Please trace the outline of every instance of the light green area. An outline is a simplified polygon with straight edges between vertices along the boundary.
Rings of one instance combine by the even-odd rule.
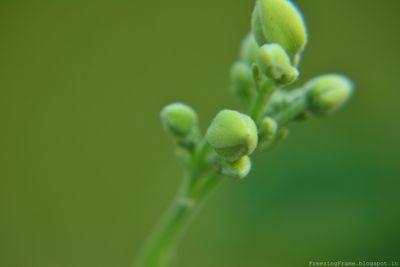
[[[230,178],[238,179],[242,179],[246,177],[249,173],[251,169],[251,161],[249,157],[247,156],[243,156],[243,157],[236,161],[232,162],[226,162],[228,161],[223,162],[222,169],[221,173],[226,176]]]
[[[283,48],[279,44],[273,43],[275,44],[265,44],[260,48],[258,57],[257,61],[262,71],[266,76],[271,78],[276,83],[285,85],[290,84],[297,80],[299,73],[297,69],[293,67],[288,56]]]
[[[351,80],[341,75],[336,75],[331,74],[319,76],[313,79],[304,85],[305,89],[309,91],[308,101],[309,109],[317,115],[328,115],[333,113],[343,106],[348,102],[352,95],[354,90],[354,86]]]
[[[186,137],[191,134],[192,134],[196,131],[198,122],[198,118],[196,113],[190,106],[180,103],[174,103],[167,106],[162,110],[160,115],[162,123],[164,126],[166,131],[172,135],[178,137]]]
[[[214,148],[219,155],[229,161],[236,161],[246,155],[250,155],[256,148],[258,139],[257,128],[254,121],[248,116],[237,111],[231,110],[221,110],[216,116],[211,123],[207,130],[206,137],[212,148]]]
[[[281,45],[289,55],[294,65],[298,65],[301,54],[307,43],[307,30],[301,13],[291,1],[273,0],[257,0],[255,8],[252,17],[252,30],[257,41],[260,46],[267,43],[277,43]]]

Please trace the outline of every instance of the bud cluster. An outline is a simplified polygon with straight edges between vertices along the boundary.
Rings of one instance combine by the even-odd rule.
[[[161,111],[161,121],[166,132],[173,138],[178,157],[182,163],[185,170],[185,177],[172,208],[168,211],[138,258],[135,267],[169,266],[171,262],[171,255],[182,232],[201,206],[202,202],[208,196],[218,183],[227,177],[238,180],[242,179],[248,175],[252,167],[251,158],[257,150],[272,148],[286,139],[289,134],[288,124],[294,121],[304,121],[311,117],[321,117],[333,114],[346,104],[353,94],[353,83],[343,75],[335,74],[321,75],[296,88],[287,88],[296,82],[300,74],[299,66],[308,38],[305,22],[298,8],[289,0],[257,0],[253,11],[251,29],[242,42],[238,59],[233,65],[230,72],[231,88],[242,106],[242,110],[224,109],[217,113],[204,133],[200,130],[198,116],[194,109],[184,103],[174,103],[167,106]]]
[[[205,144],[212,148],[209,164],[217,168],[219,174],[237,179],[241,179],[249,173],[251,166],[250,156],[257,149],[268,148],[284,139],[288,134],[287,123],[306,119],[311,116],[319,117],[332,114],[344,105],[350,98],[353,92],[353,83],[343,75],[333,74],[324,75],[314,78],[298,88],[288,90],[288,86],[296,82],[300,73],[298,67],[308,39],[306,27],[303,17],[298,8],[290,0],[257,0],[252,16],[252,25],[251,30],[243,40],[238,61],[233,64],[230,75],[232,90],[243,106],[243,112],[225,109],[219,112],[209,126],[203,139],[200,138],[197,113],[190,107],[180,103],[171,104],[162,110],[161,117],[164,127],[174,138],[179,146],[185,149],[196,149]]]

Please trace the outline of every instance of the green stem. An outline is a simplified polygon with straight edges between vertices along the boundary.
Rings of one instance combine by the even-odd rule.
[[[255,83],[257,90],[257,96],[253,105],[250,110],[250,115],[254,121],[258,124],[258,123],[262,117],[266,108],[268,101],[274,91],[277,90],[277,86],[265,77],[263,77],[258,66],[259,65],[254,64],[253,67],[253,75],[255,82]]]
[[[137,257],[134,267],[163,267],[170,266],[175,250],[185,230],[201,208],[205,200],[221,181],[223,178],[215,174],[215,170],[209,170],[207,174],[204,171],[208,168],[204,166],[208,153],[208,145],[202,142],[192,157],[192,163],[189,167],[188,173],[184,178],[181,189],[178,193],[176,198],[164,215],[152,234],[147,241],[143,249]]]
[[[305,111],[307,110],[307,105],[305,97],[302,95],[295,98],[289,107],[275,115],[273,115],[273,118],[277,121],[278,125],[283,126],[287,124],[289,122],[297,117]]]
[[[258,122],[261,118],[263,114],[268,100],[270,95],[268,92],[263,92],[259,94],[253,107],[250,114],[252,118],[255,122]]]

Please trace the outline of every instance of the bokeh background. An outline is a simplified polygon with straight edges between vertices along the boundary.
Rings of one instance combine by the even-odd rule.
[[[172,155],[172,144],[160,126],[158,114],[163,105],[179,99],[198,109],[204,129],[220,108],[237,107],[237,102],[229,92],[228,69],[237,56],[239,42],[249,29],[250,14],[255,1],[207,0],[198,1],[176,0],[131,1],[121,0],[17,1],[1,0],[0,9],[0,267],[127,267],[148,233],[173,196],[181,178],[181,169]],[[302,78],[299,84],[318,74],[340,71],[351,76],[357,85],[356,96],[346,108],[332,117],[291,125],[291,137],[274,151],[256,155],[252,175],[240,182],[227,182],[216,192],[189,231],[180,248],[179,267],[210,267],[307,266],[309,260],[399,260],[400,250],[399,166],[400,96],[399,80],[400,0],[369,1],[359,0],[298,0],[309,27],[310,41],[302,62]]]

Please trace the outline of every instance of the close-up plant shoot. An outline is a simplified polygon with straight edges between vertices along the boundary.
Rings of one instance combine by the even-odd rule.
[[[233,63],[230,72],[231,90],[240,102],[241,109],[223,109],[218,112],[204,132],[198,126],[199,117],[195,110],[187,104],[178,102],[172,103],[163,108],[160,117],[165,130],[173,140],[175,147],[175,153],[183,168],[183,180],[176,197],[144,244],[134,263],[134,267],[161,267],[172,266],[177,262],[176,255],[178,245],[190,223],[198,214],[208,196],[224,181],[239,181],[249,175],[251,168],[252,156],[262,150],[270,150],[288,137],[290,123],[295,121],[304,122],[312,118],[321,118],[334,114],[348,102],[354,90],[352,81],[344,75],[335,73],[319,75],[300,86],[295,84],[301,72],[299,68],[303,52],[307,45],[308,35],[303,15],[293,2],[286,0],[257,0],[251,19],[251,30],[242,41],[238,60]]]

